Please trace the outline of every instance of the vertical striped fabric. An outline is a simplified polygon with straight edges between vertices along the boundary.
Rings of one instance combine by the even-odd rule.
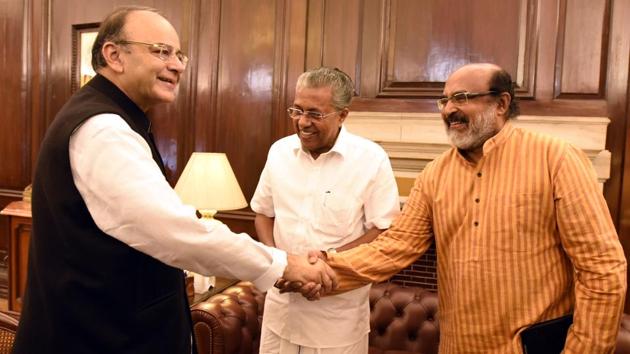
[[[562,141],[516,128],[508,122],[500,132],[484,144],[484,157],[476,164],[469,163],[454,149],[449,150],[428,165],[417,179],[402,213],[389,230],[369,244],[331,256],[329,261],[338,273],[342,290],[355,287],[361,282],[385,280],[411,263],[428,248],[435,236],[438,262],[438,289],[440,308],[440,353],[521,353],[519,331],[537,322],[557,317],[574,311],[574,323],[567,340],[565,353],[610,353],[614,346],[626,292],[626,261],[605,202],[597,185],[594,171],[585,155],[579,150]]]

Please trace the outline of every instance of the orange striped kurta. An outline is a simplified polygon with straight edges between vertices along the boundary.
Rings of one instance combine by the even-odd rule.
[[[626,260],[590,162],[581,151],[562,141],[513,127],[509,121],[500,132],[483,145],[483,158],[476,164],[470,163],[452,148],[430,163],[418,177],[400,216],[389,229],[371,243],[329,257],[329,261],[339,276],[341,290],[356,287],[359,283],[383,281],[410,264],[427,250],[435,236],[437,253],[440,332],[440,353],[521,353],[520,331],[534,323],[574,312],[574,323],[567,339],[565,353],[610,353],[614,345],[626,292]]]

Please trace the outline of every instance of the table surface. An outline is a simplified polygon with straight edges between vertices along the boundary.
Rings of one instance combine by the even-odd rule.
[[[16,216],[31,218],[31,204],[27,202],[21,201],[14,201],[7,205],[5,208],[0,211],[0,215]]]
[[[205,301],[214,295],[220,293],[227,288],[240,282],[240,280],[231,279],[219,277],[216,277],[215,285],[207,291],[202,293],[195,293],[193,301],[191,306]]]

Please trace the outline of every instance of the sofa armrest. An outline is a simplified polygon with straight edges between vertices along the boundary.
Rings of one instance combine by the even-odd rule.
[[[626,354],[630,353],[630,315],[626,314],[623,314],[622,317],[619,332],[617,337],[615,354]]]
[[[222,293],[215,295],[204,301],[195,305],[191,309],[191,314],[196,341],[199,354],[240,353],[245,354],[258,353],[263,304],[265,295],[248,282],[241,282],[226,289]]]
[[[371,331],[369,336],[370,354],[402,352],[421,353],[437,353],[439,345],[438,301],[437,294],[418,287],[403,287],[390,283],[382,283],[373,286],[370,292],[370,323]]]

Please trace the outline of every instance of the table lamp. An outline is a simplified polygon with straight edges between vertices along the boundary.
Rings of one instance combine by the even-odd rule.
[[[201,220],[206,223],[222,223],[213,216],[219,211],[241,209],[248,205],[227,158],[224,153],[194,152],[187,163],[175,187],[176,192],[184,204],[193,205],[201,215]],[[191,272],[194,278],[195,292],[199,293],[207,291],[209,287],[215,285],[216,277],[207,277]]]
[[[206,222],[221,222],[213,218],[217,211],[241,209],[248,205],[232,170],[226,155],[222,153],[194,152],[185,167],[175,187],[176,192],[184,203],[194,206],[202,216],[202,220]]]

